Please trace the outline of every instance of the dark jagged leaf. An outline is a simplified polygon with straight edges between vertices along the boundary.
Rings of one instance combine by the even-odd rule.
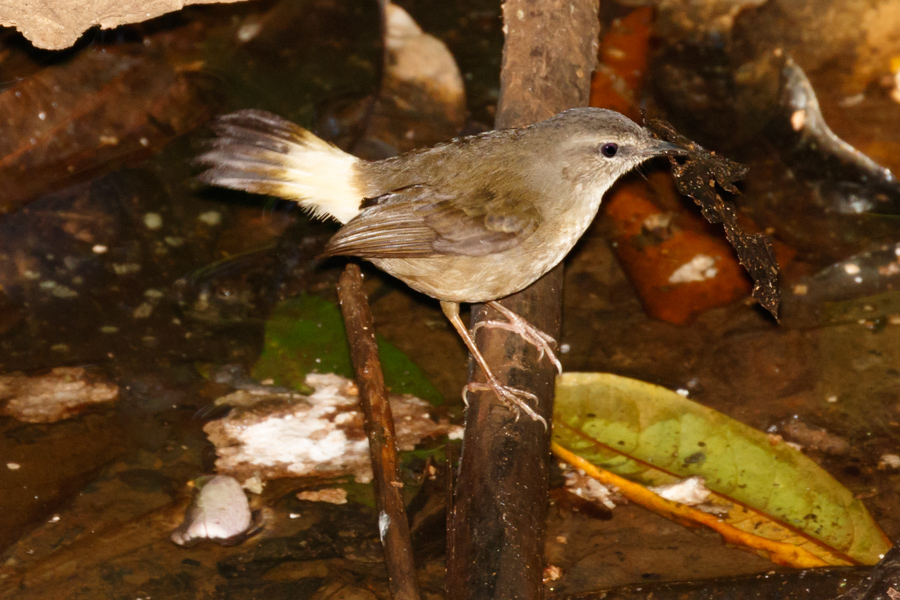
[[[741,263],[747,270],[754,281],[753,297],[774,316],[778,317],[780,294],[777,285],[779,270],[771,240],[763,234],[746,234],[737,222],[737,215],[733,205],[725,202],[716,190],[716,184],[731,193],[739,193],[733,183],[742,179],[748,171],[747,167],[714,154],[678,133],[670,123],[656,119],[647,119],[645,124],[655,136],[680,146],[688,153],[684,162],[679,162],[675,157],[669,156],[678,191],[694,199],[706,219],[712,223],[723,223],[727,239],[734,248]]]

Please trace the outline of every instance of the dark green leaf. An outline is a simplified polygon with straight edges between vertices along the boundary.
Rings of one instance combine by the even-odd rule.
[[[342,315],[336,305],[315,296],[305,295],[287,300],[276,307],[267,321],[263,353],[253,369],[255,379],[273,379],[275,384],[305,391],[305,375],[311,372],[334,373],[350,378],[354,377]],[[386,384],[392,392],[411,394],[435,404],[442,404],[443,398],[417,365],[394,346],[379,337],[378,343]]]

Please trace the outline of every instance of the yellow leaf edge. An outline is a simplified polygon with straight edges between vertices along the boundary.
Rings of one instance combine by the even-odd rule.
[[[641,485],[610,472],[599,468],[555,442],[550,443],[552,452],[562,460],[577,468],[606,485],[615,486],[632,502],[669,519],[687,525],[704,526],[719,533],[726,543],[754,550],[776,564],[803,569],[828,566],[855,564],[852,559],[827,561],[807,550],[798,546],[761,537],[740,530],[714,515],[703,512],[681,503],[665,499]],[[719,497],[723,501],[729,501],[712,491],[711,495]],[[759,511],[743,507],[753,512]]]

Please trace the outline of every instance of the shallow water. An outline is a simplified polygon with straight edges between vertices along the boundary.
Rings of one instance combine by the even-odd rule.
[[[260,353],[265,317],[278,300],[304,291],[332,300],[342,261],[313,258],[334,227],[312,222],[288,205],[231,192],[199,189],[192,181],[191,159],[207,134],[193,125],[169,130],[140,113],[130,135],[139,141],[148,129],[165,131],[146,151],[90,162],[63,185],[49,186],[0,221],[0,372],[38,373],[59,366],[87,366],[121,387],[119,400],[55,424],[30,424],[0,417],[0,547],[4,548],[0,598],[161,597],[174,598],[327,597],[341,589],[347,598],[388,597],[373,509],[362,502],[340,507],[297,500],[296,491],[325,485],[320,481],[279,480],[251,502],[265,517],[265,532],[229,549],[206,543],[186,550],[167,540],[183,514],[188,481],[212,471],[214,455],[201,427],[217,415],[209,404],[231,388],[204,380],[205,365],[235,363],[250,367]],[[817,211],[816,187],[789,158],[762,142],[725,150],[751,167],[739,206],[790,250],[781,285],[789,309],[780,325],[748,301],[708,311],[685,326],[649,319],[609,246],[603,212],[567,261],[561,358],[566,371],[608,371],[690,392],[691,398],[762,430],[796,441],[865,503],[890,538],[900,535],[900,470],[879,463],[900,448],[900,319],[894,289],[875,300],[849,291],[844,304],[821,310],[793,291],[825,266],[899,237],[896,218]],[[349,9],[319,1],[297,13],[269,1],[254,6],[196,9],[118,37],[98,32],[56,68],[91,52],[128,52],[160,68],[195,73],[203,84],[183,92],[197,101],[215,99],[203,112],[211,114],[252,104],[309,124],[328,118],[355,130],[343,107],[365,101],[378,82],[380,52],[374,7]],[[565,573],[552,587],[561,594],[643,581],[706,578],[771,570],[774,566],[755,555],[724,546],[714,533],[689,530],[630,505],[603,521],[577,512],[551,511],[546,556]],[[448,401],[447,414],[460,418],[466,354],[436,303],[369,267],[366,278],[378,332],[414,359]],[[407,8],[426,30],[441,36],[455,54],[467,85],[471,131],[492,119],[502,37],[496,8],[473,0],[442,11],[427,3],[409,2]],[[840,87],[844,73],[821,67],[810,77],[832,130],[896,172],[900,167],[893,134],[900,126],[900,105],[874,82],[854,104]],[[442,489],[423,486],[410,505],[423,589],[438,595],[443,587]],[[30,53],[7,35],[6,69],[27,77],[45,68],[46,56]],[[178,38],[184,51],[142,53],[144,35],[151,40]],[[680,104],[669,101],[667,116],[689,137],[704,135],[679,124]],[[102,130],[105,112],[98,107],[89,125]],[[114,107],[123,89],[102,87]],[[418,478],[425,463],[412,461],[408,477]],[[149,92],[162,99],[174,96],[170,87]],[[261,32],[247,42],[235,41],[255,27]],[[59,123],[85,118],[74,110]],[[290,24],[304,25],[302,37]]]

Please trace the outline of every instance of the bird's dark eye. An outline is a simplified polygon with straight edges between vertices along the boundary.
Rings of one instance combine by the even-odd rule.
[[[618,149],[618,145],[614,143],[604,143],[600,148],[600,153],[605,157],[610,158],[614,157],[617,153]]]

